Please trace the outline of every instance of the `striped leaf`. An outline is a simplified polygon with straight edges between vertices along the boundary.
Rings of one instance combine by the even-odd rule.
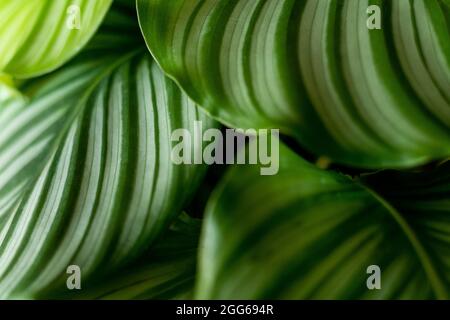
[[[52,292],[50,297],[56,299],[84,299],[119,300],[168,299],[184,299],[191,298],[194,285],[197,248],[200,229],[200,221],[190,218],[187,214],[182,214],[152,249],[134,264],[105,279],[101,279],[80,291],[74,291],[58,293]]]
[[[450,297],[450,213],[449,209],[450,165],[443,165],[434,172],[424,174],[388,172],[365,177],[362,184],[343,175],[321,170],[304,161],[286,147],[280,146],[280,173],[275,176],[261,176],[256,166],[235,166],[216,189],[208,204],[202,237],[197,290],[197,298],[234,299],[443,299]],[[370,276],[367,272],[369,266],[378,266],[381,271],[381,290],[369,290],[366,283]]]
[[[137,0],[141,28],[151,51],[165,72],[177,81],[187,94],[219,120],[232,127],[280,128],[284,133],[295,137],[305,147],[317,155],[324,155],[337,162],[362,167],[408,167],[450,155],[450,6],[448,0],[408,0],[400,1],[378,0],[233,0]],[[368,8],[376,4],[381,10],[381,30],[367,28]]]
[[[146,50],[133,17],[125,14],[127,8],[121,8],[122,13],[112,10],[101,31],[83,54],[68,65],[44,77],[25,83],[22,89],[26,99],[9,99],[0,108],[0,297],[29,298],[56,288],[65,288],[67,276],[66,270],[69,265],[79,265],[84,281],[106,275],[141,254],[181,211],[201,178],[205,168],[201,166],[176,166],[171,161],[171,130],[182,128],[193,131],[195,119],[203,121],[205,127],[214,126],[213,121],[206,118],[172,81],[165,77]],[[122,40],[111,43],[112,35]]]
[[[112,0],[56,0],[2,0],[0,4],[0,20],[2,24],[0,31],[0,71],[22,78],[27,78],[48,72],[60,66],[79,51],[85,45],[95,32],[109,8]]]

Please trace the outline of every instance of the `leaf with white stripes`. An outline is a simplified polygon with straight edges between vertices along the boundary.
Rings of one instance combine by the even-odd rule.
[[[450,295],[450,195],[450,164],[445,164],[430,173],[381,173],[366,177],[362,181],[354,181],[343,175],[321,170],[303,160],[286,147],[280,146],[280,170],[277,176],[261,176],[256,166],[234,166],[217,188],[208,204],[201,242],[198,282],[196,290],[198,298],[205,299],[436,299],[448,299]],[[367,281],[371,284],[369,266],[377,266],[381,269],[379,290],[368,290]]]
[[[102,21],[111,4],[112,0],[15,0],[1,0],[0,5],[0,20],[2,24],[0,31],[0,71],[22,78],[27,78],[48,72],[58,67],[79,52],[93,35]]]
[[[257,0],[253,1],[241,0],[137,0],[140,25],[150,50],[165,72],[176,80],[187,93],[213,116],[232,127],[280,128],[284,133],[295,137],[306,148],[318,155],[324,155],[337,162],[362,167],[407,167],[450,156],[450,8],[448,0],[409,0],[399,1],[377,0]],[[376,4],[381,10],[381,30],[367,28],[368,8]]]
[[[136,262],[105,278],[96,279],[95,282],[84,286],[82,290],[77,290],[57,292],[52,292],[43,296],[55,299],[83,299],[119,300],[178,299],[185,299],[192,298],[195,280],[197,251],[201,221],[194,219],[183,213],[171,226],[170,228],[156,244]]]
[[[64,287],[67,278],[66,269],[69,265],[79,265],[84,281],[106,275],[142,253],[181,211],[201,178],[205,167],[200,165],[178,166],[171,162],[171,134],[174,129],[183,128],[194,131],[194,120],[203,121],[205,128],[215,125],[164,75],[146,50],[132,16],[124,15],[125,7],[120,14],[113,11],[98,34],[85,52],[68,65],[46,76],[26,83],[22,88],[28,100],[13,100],[1,106],[0,113],[0,297],[28,298],[52,289]],[[112,35],[120,37],[121,41],[111,42]]]

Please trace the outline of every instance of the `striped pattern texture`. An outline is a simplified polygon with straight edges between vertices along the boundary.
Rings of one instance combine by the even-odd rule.
[[[303,160],[283,145],[280,150],[280,173],[275,176],[261,176],[256,166],[235,166],[226,176],[209,201],[201,241],[199,276],[196,292],[199,299],[431,299],[448,299],[450,295],[450,221],[448,193],[450,189],[450,167],[447,163],[432,173],[423,174],[387,172],[364,177],[364,185],[343,175],[321,170]],[[378,265],[381,269],[381,290],[367,290],[366,281],[369,276],[366,272],[369,265]],[[384,191],[380,196],[370,188]]]
[[[216,126],[215,122],[205,116],[171,80],[165,77],[146,50],[136,28],[129,35],[129,21],[137,21],[112,11],[101,31],[83,53],[68,65],[44,77],[25,83],[21,88],[25,95],[7,99],[0,109],[0,298],[30,298],[45,292],[65,286],[67,265],[80,265],[84,281],[106,275],[143,253],[180,212],[195,190],[206,168],[200,165],[176,166],[171,161],[171,134],[174,129],[185,128],[193,133],[195,120],[202,121],[205,128]],[[113,34],[124,40],[116,42],[109,42]],[[134,45],[133,37],[139,40]]]
[[[52,70],[61,65],[81,50],[98,28],[110,6],[112,0],[11,0],[0,1],[0,20],[3,26],[0,30],[0,70],[18,77],[25,78],[35,76]],[[77,14],[79,18],[79,29],[73,29],[71,23]]]
[[[138,14],[142,30],[151,51],[165,72],[176,80],[191,98],[207,110],[212,116],[233,127],[281,128],[283,132],[295,137],[307,149],[318,155],[324,155],[339,163],[370,168],[411,166],[450,155],[450,6],[449,0],[405,0],[399,1],[377,0],[232,0],[138,0]],[[367,28],[368,7],[376,4],[381,10],[381,30]]]
[[[158,242],[135,263],[104,279],[100,279],[83,287],[82,291],[71,291],[53,292],[49,295],[44,295],[44,298],[53,297],[59,299],[79,299],[124,300],[133,299],[137,300],[150,299],[192,299],[196,270],[196,260],[201,221],[194,219],[183,212]]]

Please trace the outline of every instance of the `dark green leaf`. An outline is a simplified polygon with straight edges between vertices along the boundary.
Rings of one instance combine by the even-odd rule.
[[[450,25],[448,1],[438,0],[411,0],[399,1],[377,0],[254,0],[205,0],[137,0],[141,27],[149,48],[165,72],[176,80],[190,96],[216,118],[233,127],[280,128],[284,133],[294,136],[308,149],[318,155],[324,155],[337,162],[362,167],[407,167],[448,156],[450,152]],[[378,5],[382,11],[382,30],[370,30],[367,26],[369,5]]]
[[[450,293],[450,196],[450,166],[446,165],[435,172],[427,174],[408,174],[406,178],[400,178],[397,172],[388,177],[375,175],[364,179],[368,185],[383,191],[382,197],[367,187],[342,175],[321,170],[304,161],[282,145],[280,152],[280,170],[277,176],[261,176],[256,166],[236,166],[228,174],[226,178],[216,190],[208,205],[202,238],[197,293],[197,298],[232,299],[421,299],[448,298]],[[377,265],[381,270],[381,290],[369,290],[366,284],[368,278],[367,267]]]

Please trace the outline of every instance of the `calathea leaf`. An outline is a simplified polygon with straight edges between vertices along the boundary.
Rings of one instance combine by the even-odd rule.
[[[448,32],[450,25],[446,24],[445,17],[442,13],[442,9],[437,1],[397,1],[392,3],[394,20],[393,29],[397,47],[404,70],[414,88],[428,107],[432,108],[431,112],[437,113],[446,125],[450,125],[450,110],[448,106],[450,99],[450,49]]]
[[[161,238],[153,248],[135,263],[106,278],[101,278],[93,284],[89,284],[80,291],[65,291],[59,293],[52,292],[50,297],[57,299],[99,299],[108,300],[147,299],[168,299],[191,298],[194,286],[198,240],[200,231],[200,220],[194,219],[183,213],[171,226],[169,231]]]
[[[314,153],[327,156],[335,161],[362,167],[410,166],[450,155],[450,98],[448,92],[450,81],[450,33],[449,6],[447,0],[412,0],[398,1],[376,0],[270,0],[266,1],[186,0],[163,1],[159,0],[137,0],[140,24],[149,48],[167,74],[175,79],[189,95],[215,117],[233,127],[281,128],[283,132],[296,137],[300,143]],[[380,10],[379,21],[381,29],[368,29],[368,21],[373,4]]]
[[[171,161],[171,130],[182,128],[193,130],[195,120],[203,121],[204,128],[213,125],[177,87],[172,81],[165,77],[146,50],[142,40],[134,36],[139,34],[132,22],[134,17],[112,11],[101,31],[85,52],[70,64],[47,76],[25,83],[22,89],[28,100],[14,99],[0,107],[0,297],[33,297],[41,292],[65,286],[69,264],[79,266],[85,282],[99,274],[104,275],[143,252],[180,212],[202,175],[204,166],[176,166]],[[111,42],[111,35],[119,36],[120,42]]]
[[[450,214],[449,210],[450,168],[448,164],[437,171],[423,175],[411,174],[401,178],[399,173],[385,173],[364,178],[364,185],[343,175],[322,170],[304,161],[286,147],[280,146],[280,170],[277,176],[261,176],[257,167],[249,165],[233,167],[215,191],[208,204],[200,248],[199,277],[196,292],[198,298],[237,299],[283,298],[288,299],[409,299],[448,298],[450,293]],[[381,196],[371,189],[384,190]],[[377,267],[379,274],[372,274]]]
[[[2,24],[0,31],[0,70],[18,77],[30,77],[47,72],[61,65],[78,52],[94,34],[113,0],[80,0],[76,1],[66,0],[3,0],[0,4],[0,20]]]

